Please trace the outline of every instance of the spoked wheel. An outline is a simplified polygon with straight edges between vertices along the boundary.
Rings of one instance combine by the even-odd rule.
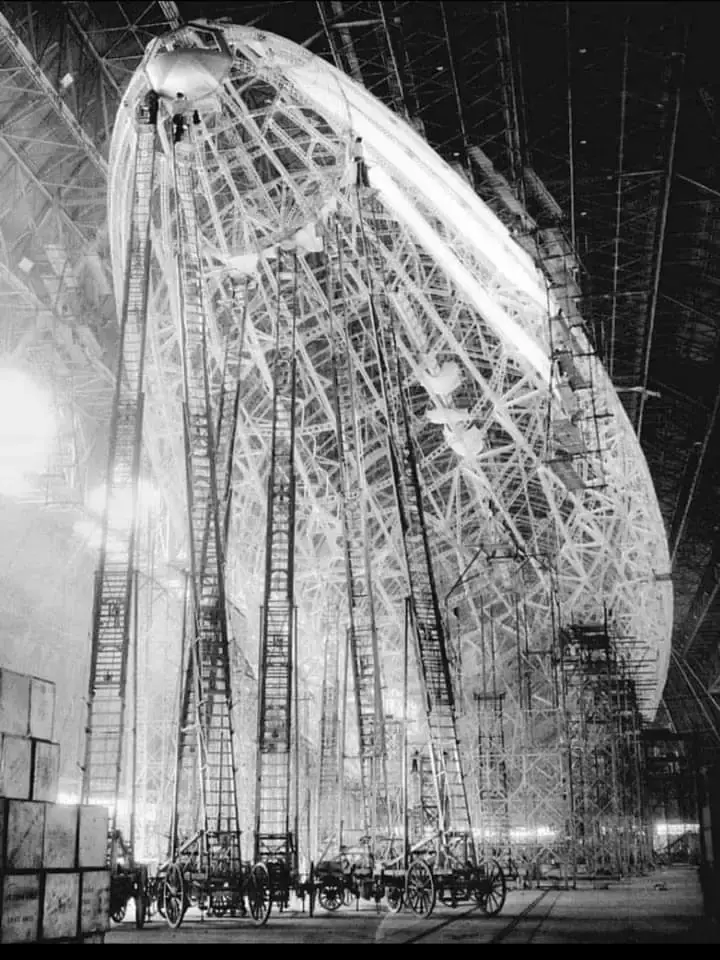
[[[269,873],[265,864],[260,862],[252,866],[248,879],[248,903],[251,916],[256,926],[262,926],[266,924],[270,915],[272,907],[272,899]]]
[[[410,866],[406,875],[405,900],[412,912],[423,918],[428,918],[434,909],[436,898],[436,889],[431,869],[423,860],[415,860]]]
[[[493,860],[481,865],[478,871],[477,884],[475,892],[475,898],[487,916],[495,916],[499,914],[504,905],[506,897],[506,882],[504,873],[498,861]]]
[[[345,892],[344,885],[339,881],[331,880],[322,884],[319,891],[319,901],[321,906],[327,910],[333,912],[339,909],[345,903]]]
[[[386,891],[386,898],[389,911],[396,914],[400,912],[403,906],[404,901],[402,888],[398,887],[388,887]]]
[[[184,883],[181,868],[176,864],[171,864],[164,881],[163,890],[163,904],[166,921],[172,929],[178,929],[184,917],[186,906]]]

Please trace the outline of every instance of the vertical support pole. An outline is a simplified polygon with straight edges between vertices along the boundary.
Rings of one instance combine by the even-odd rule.
[[[136,856],[136,840],[137,760],[138,746],[137,742],[138,722],[138,663],[139,631],[138,627],[139,583],[137,563],[137,549],[134,558],[132,598],[133,602],[132,646],[133,671],[132,676],[132,737],[131,770],[130,825],[130,844],[133,862]]]
[[[342,851],[344,840],[344,798],[345,788],[344,763],[346,751],[347,712],[350,657],[350,630],[346,629],[343,688],[341,710],[341,728],[339,742],[339,779],[338,802],[338,822],[339,826],[338,835],[338,849]]]
[[[568,157],[570,196],[570,215],[571,243],[573,254],[577,252],[576,231],[575,185],[574,150],[574,121],[572,95],[571,55],[570,32],[570,4],[566,1],[565,8],[566,52],[567,68],[567,109],[568,131]]]
[[[295,837],[294,843],[293,867],[296,877],[299,869],[299,807],[300,789],[299,785],[300,775],[300,768],[299,764],[300,754],[299,694],[298,683],[297,636],[298,613],[296,605],[293,609],[293,625],[292,640],[293,654],[292,658],[293,674],[292,679],[294,691],[294,721],[293,725],[295,740],[295,764],[294,803],[295,807],[294,828]]]
[[[178,705],[178,713],[176,755],[171,823],[171,833],[169,841],[169,860],[175,860],[178,844],[179,805],[181,770],[181,749],[183,704],[185,685],[186,662],[185,657],[187,644],[188,610],[190,587],[190,574],[186,571],[183,610],[183,620],[181,630],[180,659]]]
[[[408,664],[409,642],[409,601],[406,599],[405,611],[403,657],[403,737],[402,742],[403,814],[403,870],[408,871],[409,848],[408,785]]]

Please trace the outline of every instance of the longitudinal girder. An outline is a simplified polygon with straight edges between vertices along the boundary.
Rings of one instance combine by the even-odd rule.
[[[121,777],[127,664],[130,639],[134,554],[137,529],[137,509],[143,417],[143,382],[146,341],[150,251],[150,203],[153,185],[158,102],[151,92],[139,107],[134,169],[134,186],[122,316],[120,355],[111,425],[105,508],[103,515],[101,547],[95,582],[88,720],[83,776],[83,801],[107,804],[116,818]]]
[[[216,864],[221,855],[225,868],[231,871],[239,869],[240,852],[235,770],[233,747],[232,698],[223,573],[223,550],[218,498],[218,467],[208,370],[205,293],[196,214],[197,153],[188,119],[179,114],[174,119],[173,169],[177,208],[178,291],[183,334],[184,408],[189,534],[190,574],[189,644],[178,749],[178,769],[188,774],[191,763],[198,763],[200,812],[196,825],[203,833],[203,852]]]
[[[328,301],[332,336],[334,388],[342,514],[348,595],[350,653],[352,660],[358,734],[364,835],[373,843],[378,827],[388,830],[387,781],[380,661],[374,606],[365,493],[365,473],[358,431],[353,369],[347,331],[348,318],[345,307],[343,261],[339,254],[336,271],[329,274]],[[385,820],[378,824],[378,813]]]
[[[296,253],[278,249],[276,266],[275,353],[273,360],[273,414],[271,455],[268,485],[265,583],[261,630],[255,842],[255,861],[270,857],[279,859],[289,868],[293,867],[296,848],[290,825],[290,763],[291,759],[294,621],[294,534],[295,512],[294,425],[295,389],[295,339],[297,263]]]
[[[409,603],[429,735],[431,765],[434,782],[438,829],[442,845],[448,847],[448,833],[467,837],[473,850],[472,828],[459,746],[454,695],[447,651],[447,643],[431,555],[431,547],[424,514],[423,489],[418,466],[418,452],[413,438],[406,397],[407,386],[402,371],[394,329],[394,317],[383,256],[378,256],[380,244],[393,242],[376,213],[377,201],[358,185],[358,202],[361,218],[367,219],[370,230],[364,234],[364,250],[369,277],[370,309],[383,387],[387,422],[389,452],[407,570]]]

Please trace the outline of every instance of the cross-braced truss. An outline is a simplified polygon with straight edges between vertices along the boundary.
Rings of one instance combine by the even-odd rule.
[[[251,274],[237,440],[227,592],[251,612],[262,605],[266,497],[272,427],[273,272],[278,243],[288,242],[303,255],[297,256],[296,351],[296,595],[299,606],[298,658],[304,681],[318,686],[322,673],[320,612],[346,592],[333,370],[332,329],[324,275],[333,248],[344,252],[332,268],[342,283],[357,420],[366,480],[363,490],[381,653],[389,703],[401,685],[400,656],[406,586],[382,412],[382,393],[368,307],[371,295],[354,191],[353,141],[361,135],[376,209],[373,257],[383,260],[384,294],[395,318],[398,353],[409,387],[411,430],[418,449],[426,519],[441,600],[471,563],[476,566],[465,590],[459,632],[465,694],[478,690],[487,641],[482,617],[493,621],[494,659],[507,684],[506,715],[520,710],[514,682],[518,594],[523,598],[525,629],[542,646],[552,634],[552,599],[568,621],[593,622],[607,606],[619,658],[637,683],[640,710],[653,715],[666,673],[672,602],[666,541],[648,470],[626,415],[580,325],[566,331],[575,369],[589,389],[575,392],[572,411],[554,375],[557,349],[552,327],[563,299],[482,201],[416,134],[349,79],[289,42],[248,29],[224,26],[234,56],[231,75],[217,95],[198,106],[200,252],[208,293],[208,358],[220,377],[228,332],[224,290],[229,276]],[[146,433],[154,474],[180,532],[184,510],[173,479],[183,474],[180,328],[173,245],[174,225],[168,124],[161,126],[153,219]],[[118,116],[111,158],[111,233],[116,279],[120,285],[132,187],[128,173],[134,135],[132,107],[147,89],[147,78],[138,71]],[[554,466],[549,424],[572,414],[593,425],[563,471]],[[201,44],[201,34],[186,30],[174,43]]]
[[[348,194],[352,133],[364,135],[372,184],[381,199],[392,245],[384,248],[391,300],[400,323],[400,356],[414,379],[413,427],[423,451],[421,465],[429,522],[442,576],[449,582],[476,547],[487,543],[487,554],[502,543],[525,562],[524,590],[538,630],[546,614],[545,592],[552,571],[564,609],[597,608],[599,586],[622,638],[638,640],[644,649],[636,660],[654,664],[643,707],[651,712],[664,671],[668,588],[654,579],[668,570],[665,541],[647,471],[622,410],[581,331],[572,331],[581,364],[594,370],[595,400],[606,416],[597,425],[606,468],[604,487],[571,491],[547,466],[547,433],[550,399],[550,322],[555,300],[537,269],[485,207],[414,134],[347,79],[287,42],[240,28],[226,28],[236,51],[232,77],[219,96],[216,110],[202,114],[200,130],[205,162],[200,178],[204,261],[212,300],[217,302],[224,275],[252,264],[261,279],[273,266],[266,254],[277,242],[302,230],[321,232],[333,217],[354,255],[343,262],[344,284],[356,331],[349,342],[358,385],[357,406],[368,479],[373,568],[382,571],[378,592],[384,615],[397,621],[402,592],[397,539],[388,528],[391,490],[383,440],[377,429],[380,396],[365,307],[368,301],[355,212]],[[322,562],[341,585],[336,438],[330,388],[330,335],[325,291],[318,281],[320,254],[303,258],[299,266],[297,470],[302,502],[299,506],[298,570],[306,602],[327,589],[328,580],[317,576]],[[247,589],[255,583],[264,544],[258,535],[270,436],[270,334],[261,321],[271,314],[270,283],[260,283],[248,309],[247,346],[255,362],[242,391],[237,456],[241,480],[232,521],[243,533]],[[161,479],[181,452],[179,435],[171,426],[180,372],[171,264],[169,182],[161,179],[156,204],[154,284],[151,300],[151,399],[158,436],[155,467]],[[122,249],[129,185],[125,160],[133,132],[121,111],[114,142],[111,189],[113,242]],[[512,620],[503,579],[488,562],[482,589],[499,625]],[[209,349],[220,365],[225,334],[219,313],[210,313]],[[140,72],[129,86],[128,105],[146,87]],[[474,631],[469,623],[465,639],[472,643]]]

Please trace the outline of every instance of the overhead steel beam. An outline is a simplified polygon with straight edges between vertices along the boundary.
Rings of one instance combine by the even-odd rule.
[[[705,432],[696,464],[690,488],[685,499],[682,513],[676,529],[672,531],[672,541],[671,564],[674,564],[680,544],[684,535],[690,511],[695,495],[710,443],[711,437],[714,432],[720,412],[720,386],[716,393],[715,400]]]
[[[449,32],[445,3],[441,1],[440,6],[441,18],[451,80],[456,103],[456,109],[459,123],[464,155],[464,166],[471,183],[475,184],[474,172],[470,157],[470,142],[467,130],[455,63]]]
[[[65,224],[84,245],[89,239],[65,209],[57,204],[58,199],[38,177],[35,172],[21,155],[1,132],[0,141],[2,148],[9,154],[46,200],[56,211]]]
[[[640,396],[637,420],[635,425],[638,438],[642,435],[649,377],[649,372],[663,264],[669,207],[675,169],[675,160],[681,101],[681,93],[687,45],[688,31],[685,27],[682,52],[676,55],[677,69],[670,140],[663,183],[663,191],[657,235],[657,245],[651,294],[646,323],[645,343],[641,384],[643,391]]]
[[[120,98],[122,91],[111,71],[106,60],[100,53],[95,46],[89,34],[73,10],[71,5],[66,6],[66,13],[74,29],[83,42],[86,48],[91,54],[98,64],[106,80],[113,89],[116,94]]]
[[[15,271],[11,269],[8,265],[0,260],[0,278],[22,299],[26,301],[29,307],[39,313],[44,312],[50,314],[54,313],[52,307],[46,303],[32,290],[22,281]]]
[[[103,175],[107,175],[107,162],[101,154],[92,139],[83,128],[28,49],[5,16],[0,12],[0,37],[5,40],[18,60],[31,76],[34,82],[56,114],[61,118],[75,141],[94,165]]]
[[[713,546],[711,556],[701,578],[694,597],[687,614],[685,622],[679,634],[679,646],[683,655],[688,656],[691,652],[697,637],[720,592],[720,535],[717,535]]]
[[[620,264],[620,237],[622,218],[622,204],[625,140],[626,136],[626,112],[628,92],[627,84],[629,51],[628,20],[626,20],[623,50],[622,83],[620,103],[620,126],[618,142],[618,165],[616,187],[615,230],[613,246],[612,301],[610,323],[610,341],[607,351],[607,361],[611,381],[614,376],[616,340],[617,312],[619,291],[618,287]]]
[[[498,52],[498,65],[503,103],[506,147],[511,185],[517,199],[524,204],[526,199],[523,174],[527,163],[521,119],[523,111],[520,105],[524,103],[524,93],[521,78],[518,73],[513,55],[508,2],[496,3],[495,12]]]
[[[343,3],[338,0],[332,0],[331,7],[335,18],[341,22],[329,24],[330,28],[337,29],[340,35],[343,49],[346,59],[346,65],[343,72],[348,72],[358,83],[363,83],[363,76],[349,27],[341,21],[345,12]],[[325,19],[322,10],[322,4],[318,3],[318,8],[325,24]]]
[[[158,4],[172,29],[177,29],[182,25],[183,21],[176,3],[171,0],[159,0]]]

